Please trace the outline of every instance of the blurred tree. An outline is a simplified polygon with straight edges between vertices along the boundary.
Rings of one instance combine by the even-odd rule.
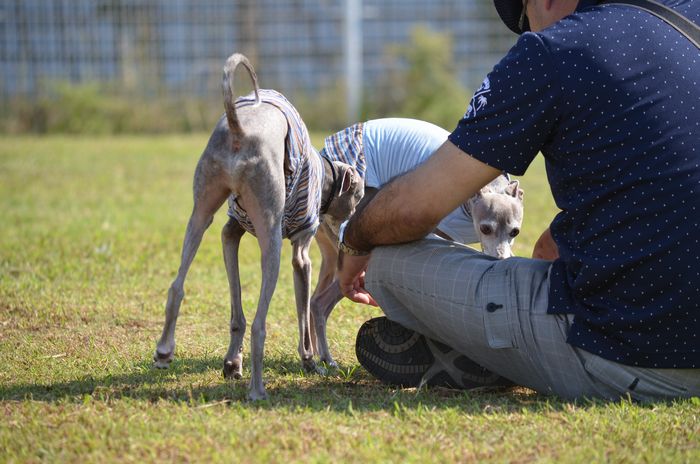
[[[367,112],[370,117],[402,116],[425,120],[441,126],[449,130],[453,129],[467,108],[469,95],[457,77],[453,63],[452,41],[450,36],[432,31],[425,26],[417,26],[412,30],[410,42],[387,47],[386,56],[391,70],[371,101],[366,104]]]

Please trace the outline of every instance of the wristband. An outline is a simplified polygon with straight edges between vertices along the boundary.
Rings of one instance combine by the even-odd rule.
[[[352,247],[345,243],[345,233],[349,220],[345,220],[339,227],[338,240],[338,249],[345,254],[353,256],[365,256],[371,253],[368,251],[364,251],[356,249]]]

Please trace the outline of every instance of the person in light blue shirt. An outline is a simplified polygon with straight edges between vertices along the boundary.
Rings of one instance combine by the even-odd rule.
[[[438,126],[425,121],[403,118],[386,118],[367,121],[362,124],[362,134],[363,150],[367,169],[365,175],[365,185],[371,187],[378,188],[387,183],[396,176],[412,170],[435,152],[447,139],[449,132]]]
[[[396,177],[413,170],[431,156],[448,138],[449,132],[429,122],[405,118],[383,118],[354,124],[328,137],[320,154],[328,159],[341,161],[354,166],[365,180],[366,196],[370,196],[378,189]],[[479,238],[475,231],[472,219],[467,209],[462,204],[446,216],[437,227],[437,233],[444,238],[467,244],[479,242]]]

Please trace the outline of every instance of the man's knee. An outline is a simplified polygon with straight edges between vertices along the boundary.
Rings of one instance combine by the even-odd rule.
[[[373,249],[365,279],[366,288],[371,292],[372,288],[388,283],[400,285],[407,285],[420,284],[422,279],[429,279],[429,273],[435,280],[445,276],[445,272],[453,277],[452,272],[447,271],[455,266],[463,268],[464,260],[474,261],[481,260],[487,263],[493,259],[483,254],[465,246],[459,246],[452,242],[440,239],[427,238],[417,241],[399,245],[383,246]],[[442,273],[432,273],[427,270],[437,268],[445,268]],[[421,279],[415,280],[418,275]]]
[[[389,260],[389,253],[388,249],[393,247],[382,247],[384,246],[374,248],[368,266],[365,277],[365,285],[371,294],[373,289],[377,291],[382,281],[391,278],[391,272],[388,272],[386,264]]]

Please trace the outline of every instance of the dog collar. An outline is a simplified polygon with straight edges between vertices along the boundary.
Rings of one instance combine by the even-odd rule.
[[[326,204],[321,203],[320,214],[322,215],[326,213],[333,199],[337,192],[337,175],[336,170],[334,165],[328,158],[324,156],[319,153],[319,157],[323,160],[328,163],[329,167],[331,168],[332,176],[333,177],[331,190],[329,198],[327,200]]]

